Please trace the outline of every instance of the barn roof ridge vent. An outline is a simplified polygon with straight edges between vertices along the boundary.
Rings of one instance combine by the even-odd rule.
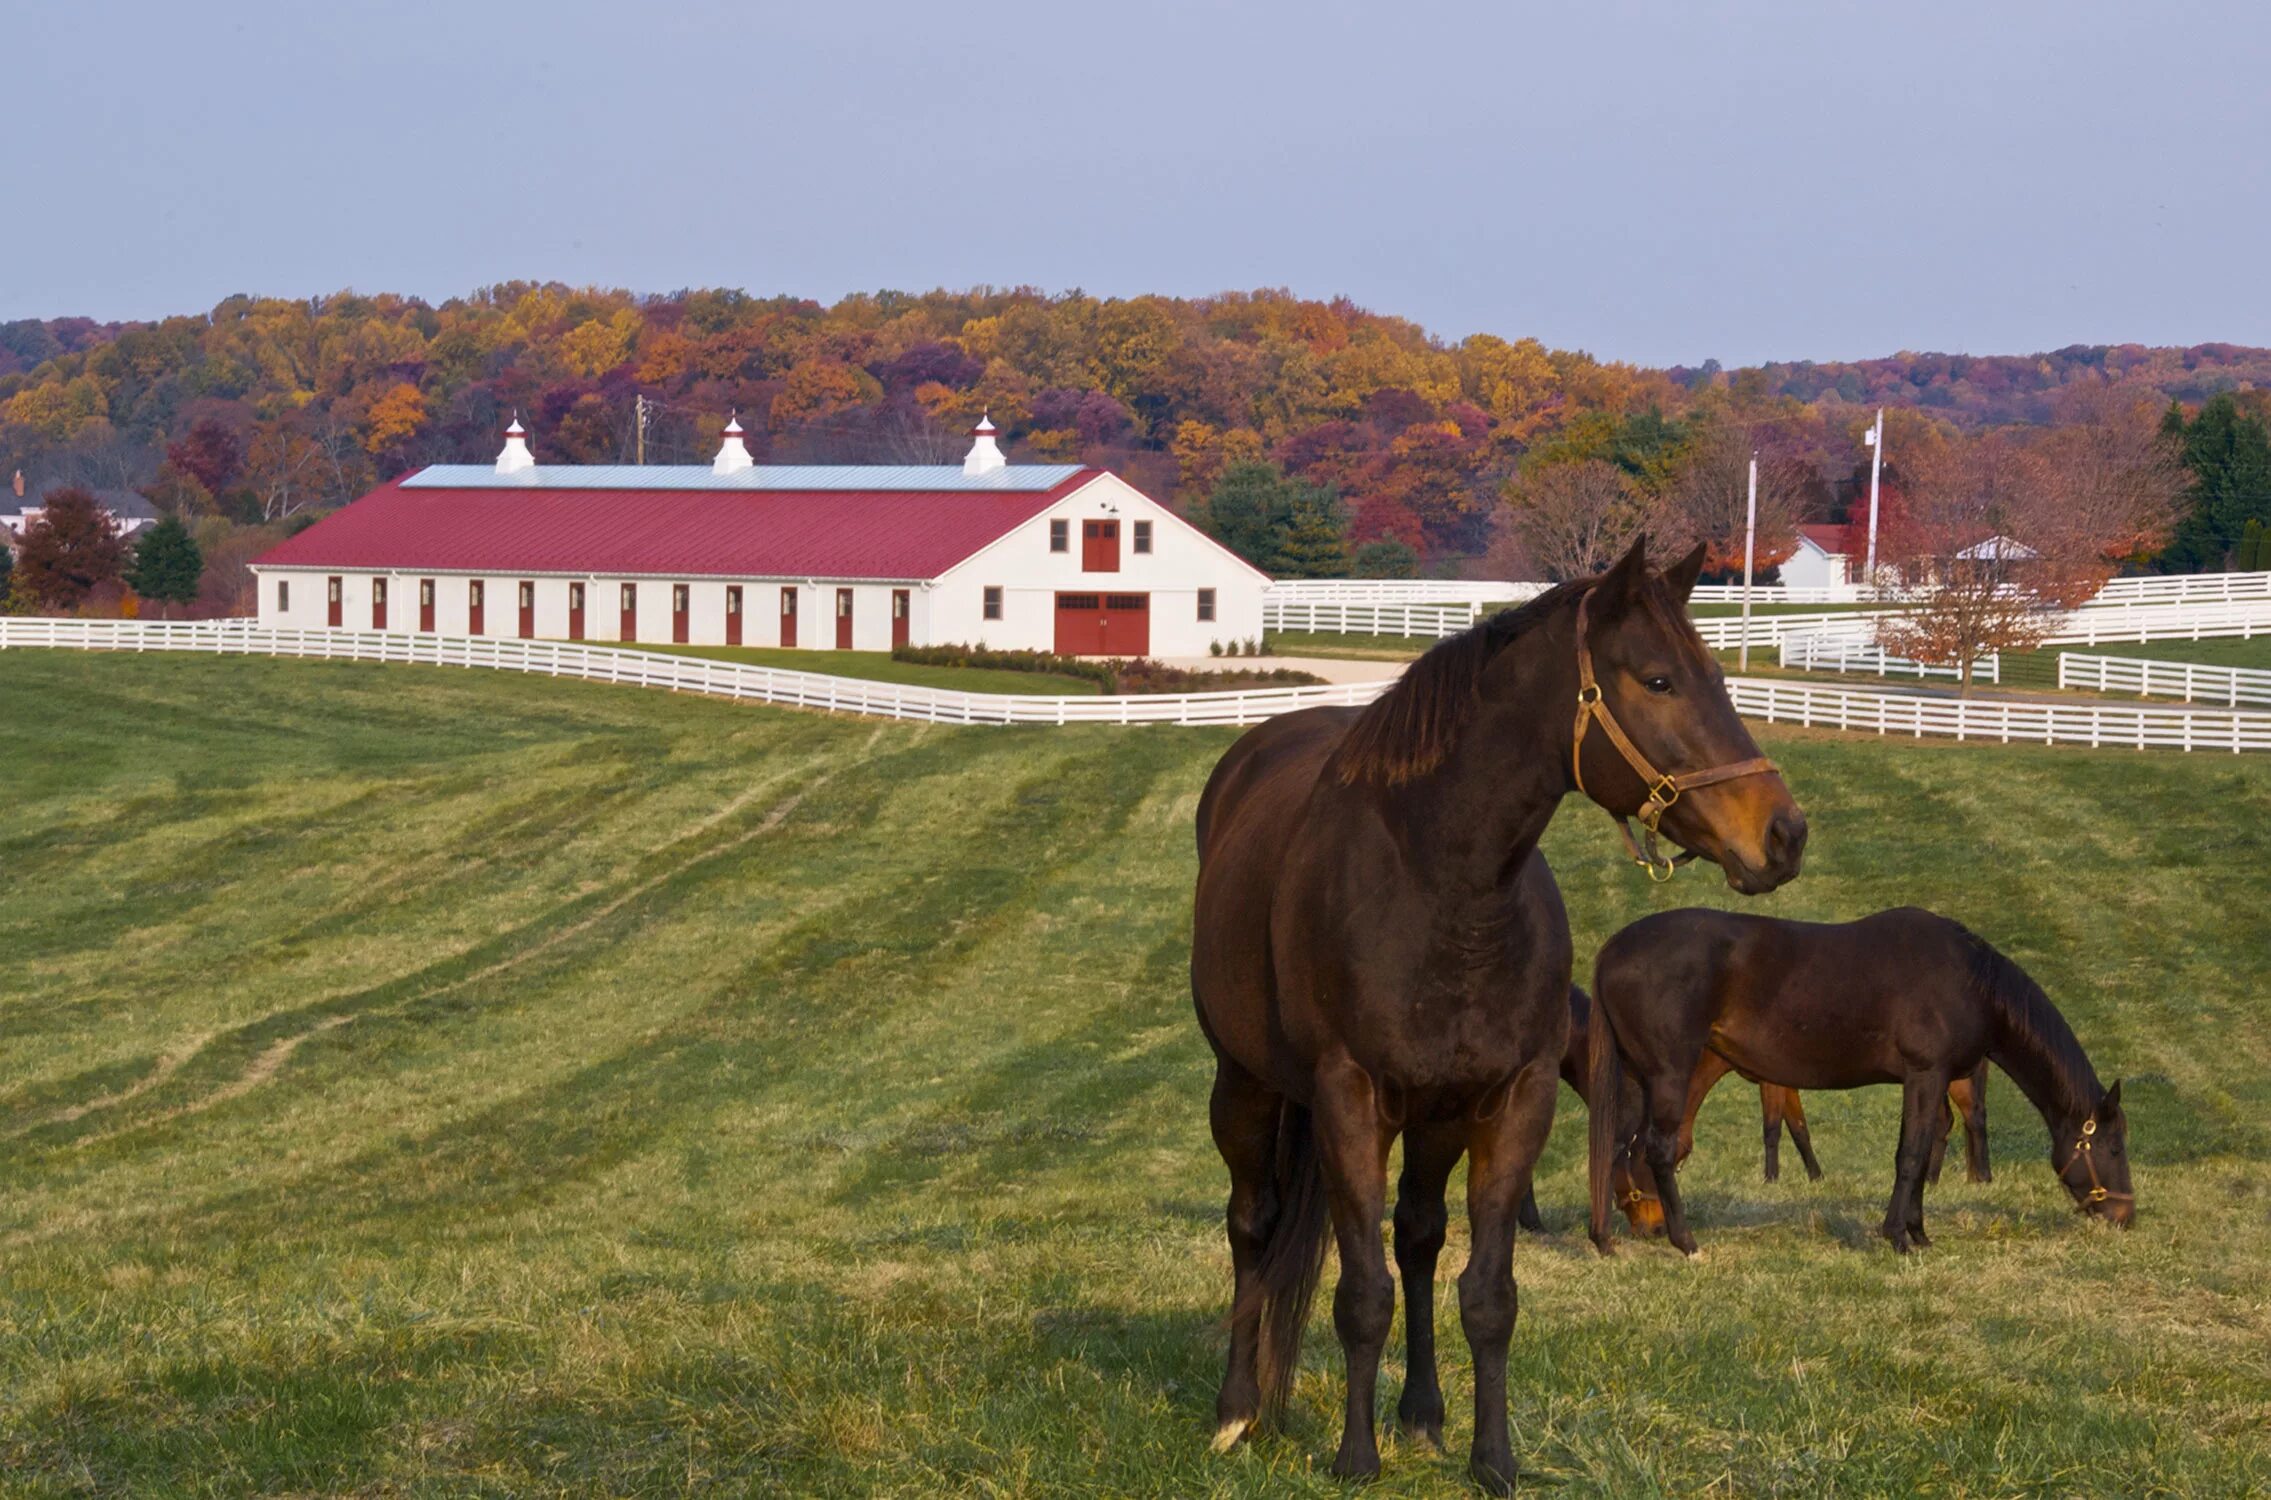
[[[962,469],[964,474],[972,476],[991,474],[1007,467],[1007,460],[1000,450],[996,440],[996,427],[990,422],[990,411],[982,413],[979,423],[972,429],[973,445],[963,462]]]
[[[508,474],[532,470],[535,466],[535,460],[526,440],[525,430],[519,421],[516,410],[505,434],[505,443],[495,463],[495,473]]]
[[[745,444],[742,427],[737,412],[729,415],[729,420],[724,429],[721,446],[710,467],[714,474],[723,475],[738,473],[754,467],[754,461]]]

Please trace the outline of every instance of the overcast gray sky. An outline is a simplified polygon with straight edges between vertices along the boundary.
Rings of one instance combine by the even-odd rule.
[[[1352,4],[732,3],[168,3],[0,0],[6,134],[0,162],[0,316],[139,318],[206,309],[225,294],[396,290],[438,299],[501,279],[542,278],[656,291],[713,284],[828,299],[856,289],[1025,284],[1109,295],[1281,286],[1415,318],[1448,338],[1483,329],[1650,363],[1859,357],[1910,349],[2025,353],[2078,342],[2271,342],[2271,6],[2260,4]]]

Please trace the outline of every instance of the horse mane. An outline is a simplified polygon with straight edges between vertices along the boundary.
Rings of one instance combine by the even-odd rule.
[[[1439,769],[1450,754],[1477,705],[1484,671],[1500,652],[1599,580],[1590,577],[1559,584],[1525,603],[1493,613],[1467,629],[1440,641],[1414,662],[1388,691],[1364,708],[1347,730],[1333,756],[1332,771],[1344,785],[1363,781],[1394,787]]]
[[[1970,950],[1970,981],[1994,1020],[1997,1059],[2047,1120],[2053,1108],[2088,1110],[2105,1092],[2094,1068],[2073,1030],[2036,981],[1992,944],[1956,924]]]

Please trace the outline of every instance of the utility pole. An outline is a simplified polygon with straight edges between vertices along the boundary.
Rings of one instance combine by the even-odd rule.
[[[1864,442],[1872,451],[1872,455],[1866,561],[1863,581],[1873,588],[1877,580],[1877,546],[1880,480],[1884,448],[1883,437],[1883,409],[1879,408],[1873,426],[1864,433]]]
[[[1743,586],[1739,656],[1739,669],[1747,671],[1751,609],[1758,467],[1755,449],[1749,463]]]
[[[641,466],[645,464],[646,431],[648,399],[641,393],[635,397],[635,463]]]

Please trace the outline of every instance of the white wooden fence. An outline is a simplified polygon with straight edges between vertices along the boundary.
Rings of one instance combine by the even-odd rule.
[[[1263,618],[1266,630],[1415,637],[1444,637],[1466,629],[1480,617],[1486,607],[1475,603],[1363,603],[1328,600],[1307,601],[1277,598],[1274,589],[1264,597]]]
[[[2243,703],[2271,705],[2271,670],[2223,667],[2206,664],[2063,652],[2059,657],[2059,687],[2227,703],[2235,707]]]
[[[1886,676],[1942,677],[1957,681],[1963,677],[1960,668],[1954,664],[1930,663],[1893,655],[1872,642],[1818,634],[1784,636],[1779,649],[1781,664],[1791,669],[1862,673]],[[1990,652],[1973,662],[1973,680],[2000,683],[2000,653]]]
[[[967,693],[806,673],[630,649],[552,642],[260,627],[248,621],[166,622],[0,618],[0,646],[127,651],[171,651],[478,667],[632,685],[915,721],[981,725],[1106,723],[1247,724],[1310,705],[1366,703],[1386,689],[1386,682],[1157,696],[1069,697]],[[2271,714],[1970,700],[1735,677],[1727,683],[1738,712],[1767,720],[1888,734],[1945,735],[1963,739],[2214,750],[2271,750]]]

